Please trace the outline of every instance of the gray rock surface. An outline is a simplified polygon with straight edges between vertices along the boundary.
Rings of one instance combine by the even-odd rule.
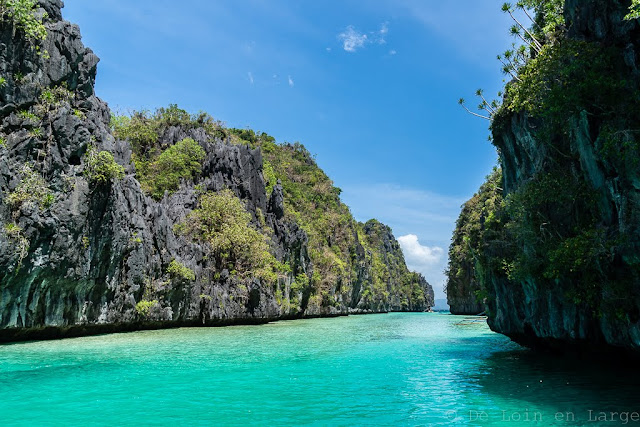
[[[493,330],[504,334],[525,345],[569,349],[585,350],[592,354],[610,352],[617,355],[627,352],[637,355],[640,350],[640,299],[638,284],[632,275],[620,278],[630,289],[625,299],[633,308],[620,317],[605,309],[595,314],[590,307],[573,302],[562,290],[565,284],[559,282],[551,286],[542,277],[530,277],[526,280],[512,281],[497,277],[490,278],[488,289],[491,297],[489,324]],[[597,204],[602,228],[622,233],[628,243],[615,257],[621,268],[638,264],[640,250],[640,173],[637,166],[631,167],[623,162],[615,164],[605,160],[601,154],[606,139],[597,116],[584,111],[568,118],[571,143],[569,156],[577,160],[572,173],[599,193]],[[621,20],[628,10],[630,1],[566,0],[565,12],[569,38],[601,43],[622,48],[629,79],[638,79],[637,52],[640,45],[640,27],[637,20],[629,22]],[[505,194],[513,193],[537,173],[549,167],[549,160],[555,154],[549,152],[551,144],[544,143],[545,136],[539,133],[540,123],[523,113],[512,115],[494,130],[494,141],[499,149],[504,179]],[[604,282],[600,296],[603,305],[609,306],[617,304],[609,298],[608,284]]]
[[[171,145],[188,136],[198,142],[207,153],[200,178],[194,183],[183,183],[179,190],[157,202],[147,196],[136,179],[128,142],[115,140],[110,131],[110,109],[93,93],[98,57],[82,44],[78,26],[62,20],[60,0],[40,0],[49,17],[46,24],[48,35],[43,47],[49,56],[38,55],[17,31],[5,22],[0,29],[0,75],[7,77],[7,84],[0,89],[0,135],[7,141],[0,151],[0,340],[59,337],[103,332],[186,325],[221,325],[235,323],[256,323],[283,318],[395,309],[391,306],[357,309],[360,293],[354,289],[353,302],[347,301],[329,311],[305,309],[309,295],[303,295],[300,311],[288,309],[289,294],[280,301],[273,288],[256,280],[240,280],[225,270],[216,272],[209,266],[203,245],[175,236],[172,228],[197,206],[198,191],[216,191],[228,188],[244,201],[256,224],[260,212],[272,236],[272,251],[278,260],[289,263],[294,271],[281,282],[287,290],[296,274],[312,275],[313,269],[307,251],[307,235],[297,224],[285,219],[282,188],[277,184],[268,199],[262,173],[262,155],[260,150],[208,138],[202,129],[169,128],[161,138],[161,145]],[[43,178],[55,198],[51,206],[24,205],[16,212],[5,200],[21,183],[21,169],[28,163]],[[117,163],[125,167],[126,177],[104,185],[92,185],[85,176],[85,155],[90,145],[113,153]],[[73,98],[43,112],[37,109],[41,92],[63,84],[73,93]],[[175,259],[196,273],[196,281],[171,278],[166,268]],[[143,299],[157,301],[144,316],[135,307]],[[20,255],[20,237],[29,243],[27,253]],[[18,237],[8,232],[7,226],[17,226],[21,230]],[[41,113],[35,121],[21,112]],[[422,277],[424,291],[433,293]],[[366,287],[366,267],[360,288]],[[426,305],[412,309],[429,309]]]

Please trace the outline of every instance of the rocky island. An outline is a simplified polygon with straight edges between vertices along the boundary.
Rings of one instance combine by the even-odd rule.
[[[527,346],[588,355],[640,355],[640,176],[639,161],[640,76],[639,67],[640,35],[637,2],[625,1],[532,1],[536,12],[530,42],[540,44],[509,55],[527,54],[524,61],[505,70],[511,77],[500,104],[489,105],[493,143],[498,149],[500,165],[474,197],[465,204],[457,224],[450,252],[448,291],[452,309],[474,314],[486,310],[490,327]]]
[[[99,58],[82,44],[79,27],[62,19],[60,0],[1,2],[0,61],[0,341],[64,337],[116,331],[179,326],[260,323],[278,319],[399,311],[426,311],[433,305],[433,289],[420,274],[410,272],[391,229],[375,220],[359,224],[340,200],[340,193],[302,144],[278,144],[268,134],[228,127],[204,113],[192,115],[174,105],[150,113],[142,111],[125,116],[115,116],[93,90]],[[11,8],[28,7],[26,14]]]

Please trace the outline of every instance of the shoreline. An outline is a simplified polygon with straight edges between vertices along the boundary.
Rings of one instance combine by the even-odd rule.
[[[75,338],[153,330],[188,328],[210,328],[236,326],[254,326],[289,320],[332,318],[378,314],[401,313],[427,313],[432,311],[378,311],[374,312],[362,312],[293,316],[283,316],[268,318],[251,318],[217,319],[204,322],[200,320],[153,322],[141,322],[98,324],[81,324],[65,326],[49,326],[34,328],[9,328],[0,330],[0,346],[30,342],[59,340],[69,338]]]

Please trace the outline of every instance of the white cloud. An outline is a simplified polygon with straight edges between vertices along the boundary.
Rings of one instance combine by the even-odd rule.
[[[391,55],[392,56],[397,54],[397,51],[392,49],[392,50],[389,51],[389,55]]]
[[[343,49],[348,52],[354,52],[358,49],[364,47],[368,40],[368,35],[359,32],[352,26],[348,26],[346,30],[338,35],[338,39],[342,41],[343,45]]]
[[[407,262],[410,268],[417,270],[420,270],[439,264],[442,259],[444,252],[443,248],[436,246],[430,247],[421,245],[417,236],[413,234],[409,234],[407,235],[398,237],[397,239],[401,246]]]
[[[443,272],[446,265],[447,258],[444,249],[438,246],[426,246],[421,244],[417,236],[413,234],[408,234],[397,238],[403,252],[407,266],[411,270],[421,273],[433,287],[435,292],[436,298],[443,298],[445,295],[443,291],[444,281],[445,280]]]
[[[294,82],[291,76],[289,74],[288,79],[288,83],[290,87],[294,87]]]
[[[254,83],[254,78],[252,72],[249,72],[247,73],[250,84],[253,85]]]
[[[327,47],[326,50],[327,52],[331,52],[332,50],[332,48],[331,47]]]
[[[338,39],[342,41],[344,50],[348,52],[355,52],[359,49],[364,47],[369,44],[376,43],[381,45],[386,44],[386,35],[388,34],[389,30],[388,22],[383,22],[378,30],[374,31],[370,31],[366,34],[360,32],[350,25],[343,32],[338,35]],[[332,49],[327,48],[327,52]]]
[[[398,185],[369,183],[369,184],[343,186],[342,200],[349,206],[357,220],[366,221],[373,217],[390,226],[396,236],[403,236],[404,246],[410,245],[419,239],[421,246],[428,249],[421,250],[414,243],[411,253],[403,247],[407,263],[410,268],[423,274],[433,287],[437,298],[445,298],[443,287],[446,279],[443,273],[447,263],[446,248],[449,246],[456,220],[460,213],[460,205],[467,200],[468,196],[457,197]],[[407,238],[408,234],[419,237]],[[412,257],[417,254],[422,254],[416,258]]]
[[[380,44],[386,44],[386,40],[385,37],[389,30],[388,27],[388,23],[386,22],[381,25],[380,31],[379,29],[378,33],[377,42]]]

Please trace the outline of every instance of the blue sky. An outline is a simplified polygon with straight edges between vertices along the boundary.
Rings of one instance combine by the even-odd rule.
[[[497,160],[496,150],[487,142],[488,122],[468,116],[456,103],[461,96],[475,106],[474,91],[482,86],[488,94],[496,94],[503,82],[495,56],[510,46],[509,18],[500,11],[501,1],[364,0],[316,1],[292,0],[181,0],[65,0],[64,17],[80,25],[84,43],[100,56],[96,91],[114,110],[150,109],[175,103],[192,112],[203,110],[234,127],[248,127],[272,134],[279,142],[303,142],[343,193],[343,199],[359,221],[374,217],[390,225],[401,242],[410,268],[423,272],[441,299],[446,253],[460,205],[474,193]]]

